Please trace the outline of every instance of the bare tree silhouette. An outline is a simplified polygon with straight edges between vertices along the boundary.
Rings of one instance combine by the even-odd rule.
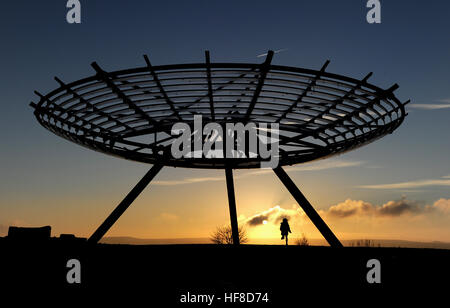
[[[305,235],[306,234],[302,233],[302,237],[297,239],[295,243],[297,244],[295,245],[302,246],[309,246],[309,241]]]
[[[229,245],[233,244],[232,230],[230,225],[227,226],[219,227],[218,227],[210,237],[211,241],[216,244]],[[239,237],[239,241],[241,244],[249,242],[248,241],[247,234],[246,230],[242,227],[238,228]]]
[[[372,240],[368,239],[363,239],[365,240],[355,240],[351,242],[350,242],[349,246],[354,247],[376,247],[376,243]],[[379,247],[382,245],[378,244],[378,248]]]

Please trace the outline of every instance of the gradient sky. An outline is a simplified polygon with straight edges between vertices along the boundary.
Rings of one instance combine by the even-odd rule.
[[[39,126],[28,103],[37,100],[34,90],[45,93],[57,87],[54,75],[67,82],[95,74],[89,64],[96,60],[106,71],[145,65],[142,54],[148,54],[153,64],[204,62],[204,50],[210,50],[213,62],[263,62],[256,56],[269,50],[286,49],[275,55],[273,63],[319,69],[327,59],[332,60],[326,71],[360,78],[373,71],[370,82],[384,88],[398,82],[397,97],[403,101],[411,99],[406,120],[394,133],[358,150],[325,161],[285,168],[339,238],[378,238],[450,241],[450,77],[450,1],[382,1],[382,24],[366,24],[366,1],[103,1],[96,0],[82,1],[82,24],[66,24],[66,0],[55,1],[12,1],[3,4],[0,13],[1,114],[0,129],[1,146],[0,157],[0,235],[6,234],[8,225],[34,226],[52,225],[52,234],[73,233],[79,236],[89,236],[148,169],[149,165],[113,158],[78,146],[56,136]],[[149,238],[206,237],[218,226],[229,223],[224,171],[164,168],[155,181],[132,205],[107,235]],[[272,172],[236,171],[236,195],[240,224],[247,227],[250,237],[278,237],[278,216],[289,215],[295,237],[303,232],[312,239],[320,236]],[[252,226],[249,222],[256,218],[266,218],[268,224]]]

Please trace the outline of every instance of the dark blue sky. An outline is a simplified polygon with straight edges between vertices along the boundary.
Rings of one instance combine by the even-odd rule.
[[[153,64],[204,62],[204,50],[210,50],[214,62],[262,62],[256,56],[270,49],[287,49],[275,55],[273,63],[319,69],[327,58],[331,60],[328,71],[360,78],[373,71],[372,83],[385,88],[397,82],[400,86],[396,94],[403,102],[410,98],[413,104],[450,104],[450,1],[382,1],[382,24],[366,23],[366,1],[158,1],[82,1],[82,23],[78,25],[66,23],[66,1],[15,1],[3,2],[0,12],[0,61],[1,147],[0,156],[1,172],[0,189],[2,210],[11,210],[15,199],[29,194],[31,200],[56,191],[62,195],[69,193],[107,193],[107,189],[98,183],[109,179],[119,187],[125,183],[133,183],[147,167],[137,163],[122,161],[89,151],[55,136],[38,125],[28,104],[37,98],[32,91],[48,92],[58,86],[52,77],[57,76],[67,82],[94,74],[90,63],[95,60],[107,71],[144,65],[143,54],[148,54]],[[398,197],[405,191],[360,189],[355,186],[439,179],[450,174],[449,108],[427,109],[412,107],[405,122],[394,134],[352,153],[343,155],[341,160],[360,161],[372,167],[352,171],[332,170],[320,179],[330,186],[337,184],[344,195],[384,202]],[[411,198],[427,202],[442,198],[450,198],[449,185],[429,185],[410,192]],[[194,175],[191,170],[169,171],[160,176],[165,180]],[[341,200],[344,196],[338,194],[325,200],[321,206]],[[311,175],[311,181],[317,181],[320,175]]]

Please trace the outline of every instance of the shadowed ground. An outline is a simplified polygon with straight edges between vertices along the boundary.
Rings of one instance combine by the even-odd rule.
[[[115,296],[126,294],[131,291],[146,296],[150,302],[179,303],[181,294],[214,294],[218,297],[226,292],[269,292],[270,303],[295,302],[313,292],[330,290],[349,292],[366,292],[380,295],[380,291],[393,291],[403,289],[437,290],[448,286],[450,250],[397,248],[376,248],[350,247],[339,249],[319,247],[244,245],[237,247],[210,245],[115,245],[107,244],[89,245],[84,242],[68,242],[52,239],[39,245],[13,242],[0,237],[0,271],[2,275],[2,290],[13,289],[39,289],[54,290],[99,292],[103,290],[123,290]],[[71,285],[66,282],[66,261],[73,258],[79,259],[81,263],[81,285]],[[381,261],[381,285],[370,284],[366,282],[367,261],[374,258]]]

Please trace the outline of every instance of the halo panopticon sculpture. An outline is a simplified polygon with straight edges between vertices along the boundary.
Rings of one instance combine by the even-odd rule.
[[[39,94],[40,101],[32,104],[37,121],[47,129],[68,140],[97,151],[123,158],[154,165],[88,240],[97,243],[133,201],[164,166],[225,169],[234,242],[238,244],[237,220],[232,169],[241,168],[259,168],[265,160],[257,155],[219,156],[191,155],[174,158],[170,148],[178,137],[173,134],[172,128],[175,123],[184,123],[194,129],[194,119],[200,115],[204,124],[213,122],[223,126],[230,123],[277,125],[277,164],[273,170],[331,246],[338,247],[342,245],[287,174],[282,167],[316,160],[342,153],[366,144],[393,132],[403,121],[406,115],[404,106],[410,101],[402,103],[394,95],[397,85],[384,90],[367,82],[372,72],[360,80],[326,72],[328,61],[318,70],[272,65],[273,52],[269,51],[264,62],[260,64],[236,63],[212,63],[207,50],[204,63],[153,66],[146,55],[144,67],[108,72],[94,62],[92,66],[97,74],[68,84],[55,77],[60,86],[46,95]],[[255,131],[261,141],[262,129]],[[192,129],[192,142],[198,131]],[[205,142],[205,137],[201,132],[200,141]]]

